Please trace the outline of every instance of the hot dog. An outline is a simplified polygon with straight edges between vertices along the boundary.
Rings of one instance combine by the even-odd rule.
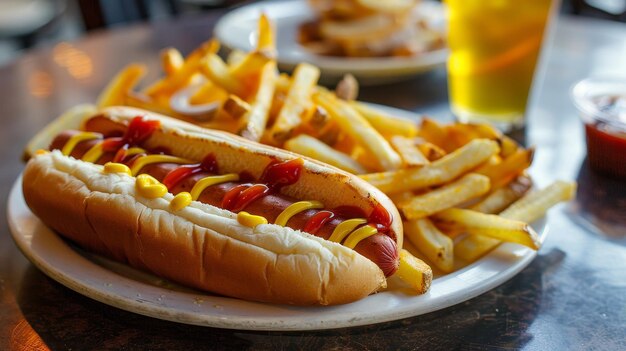
[[[376,291],[385,285],[385,276],[393,275],[398,265],[398,249],[402,242],[400,218],[390,200],[377,190],[352,175],[316,161],[220,132],[208,131],[141,110],[117,107],[106,109],[85,120],[80,130],[67,130],[51,138],[50,149],[55,151],[35,156],[24,172],[24,196],[33,211],[45,223],[65,236],[92,251],[106,255],[181,283],[220,294],[254,300],[290,304],[335,304],[353,301]],[[136,225],[144,220],[155,231],[145,235]],[[115,187],[121,187],[134,195],[121,201]],[[102,193],[106,198],[94,205],[79,207]],[[177,259],[186,265],[177,267],[157,259],[159,255],[165,260]],[[165,189],[165,193],[154,195],[142,188],[143,181],[146,188]],[[193,235],[174,229],[180,220]],[[210,212],[206,219],[193,217],[199,209]],[[96,184],[112,182],[114,178],[117,183],[94,191]],[[68,204],[58,199],[79,197]],[[69,223],[68,213],[79,219]],[[123,210],[108,208],[118,206],[123,201]],[[159,215],[141,216],[159,210]],[[128,233],[107,236],[105,232]]]

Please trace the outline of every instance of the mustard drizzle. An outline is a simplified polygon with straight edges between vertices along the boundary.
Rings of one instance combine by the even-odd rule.
[[[64,156],[69,156],[76,147],[78,143],[89,140],[100,139],[104,136],[100,133],[86,132],[81,132],[71,136],[67,142],[66,142],[61,151]]]
[[[323,203],[316,201],[300,201],[292,204],[282,211],[276,219],[274,223],[281,226],[285,226],[292,217],[306,210],[313,209],[320,209],[324,207]]]

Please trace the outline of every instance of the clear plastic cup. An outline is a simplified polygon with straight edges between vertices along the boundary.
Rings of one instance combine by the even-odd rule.
[[[574,104],[580,112],[581,118],[585,125],[588,161],[592,169],[600,173],[619,179],[626,180],[626,76],[622,79],[609,79],[591,78],[580,81],[572,88],[572,97]]]

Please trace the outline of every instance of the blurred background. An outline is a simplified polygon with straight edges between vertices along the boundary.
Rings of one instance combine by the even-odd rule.
[[[252,1],[230,0],[0,0],[0,66],[9,62],[24,50],[43,45],[50,45],[58,42],[76,39],[86,34],[107,28],[128,25],[139,22],[164,20],[169,18],[196,14],[216,8],[235,7]],[[561,13],[601,18],[609,20],[626,22],[626,0],[562,0]]]

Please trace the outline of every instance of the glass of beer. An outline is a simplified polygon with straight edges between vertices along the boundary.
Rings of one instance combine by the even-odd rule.
[[[445,0],[448,7],[448,41],[451,53],[448,63],[448,73],[451,110],[461,122],[488,122],[505,131],[510,131],[523,126],[527,102],[546,26],[552,6],[558,0]]]

